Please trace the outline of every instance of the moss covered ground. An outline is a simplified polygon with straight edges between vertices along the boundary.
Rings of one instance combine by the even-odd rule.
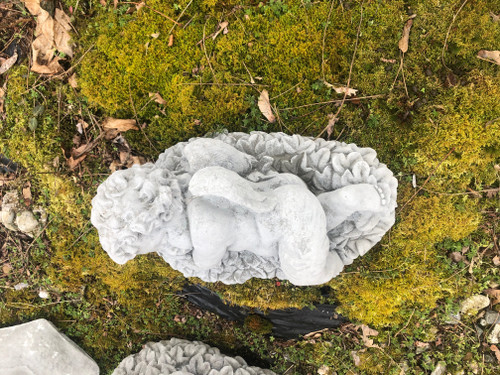
[[[139,350],[144,343],[174,336],[201,340],[281,374],[429,374],[441,360],[445,362],[449,373],[495,373],[499,366],[493,350],[475,330],[476,318],[465,318],[458,326],[445,323],[464,298],[488,289],[499,290],[498,245],[500,162],[500,70],[496,64],[477,58],[478,50],[500,50],[500,2],[493,0],[322,1],[300,0],[281,1],[149,0],[142,8],[138,3],[89,0],[66,0],[54,3],[72,17],[75,57],[66,60],[68,74],[45,76],[30,72],[28,57],[0,76],[5,93],[0,111],[0,152],[23,166],[16,181],[0,186],[2,192],[32,184],[33,205],[42,206],[50,217],[42,235],[32,239],[0,228],[0,248],[3,266],[0,278],[0,324],[4,326],[41,317],[48,318],[86,350],[99,364],[104,375],[110,372],[124,356]],[[89,220],[91,201],[98,185],[111,173],[110,167],[123,164],[123,154],[154,161],[162,150],[176,143],[211,132],[264,130],[319,136],[338,111],[330,138],[373,148],[399,179],[397,223],[379,244],[328,284],[329,295],[318,287],[297,287],[279,280],[252,280],[236,286],[202,283],[231,303],[261,310],[310,306],[315,302],[340,304],[339,311],[354,323],[298,340],[281,341],[253,320],[243,324],[230,322],[191,306],[178,293],[188,280],[155,255],[141,256],[123,266],[116,265],[103,251]],[[106,117],[136,119],[142,129],[123,133],[127,146],[111,142],[101,128]],[[12,23],[13,35],[0,34],[2,53],[11,39],[29,41],[34,24]],[[263,89],[267,89],[278,121],[269,124],[256,105]],[[398,47],[406,21],[413,18],[408,51],[403,54]],[[86,157],[71,168],[67,162],[73,149],[87,143]],[[339,108],[343,96],[330,87],[347,85],[359,91]],[[379,331],[370,345],[363,337],[361,323]],[[31,19],[20,1],[13,1],[21,19]],[[12,287],[22,281],[30,286],[19,291]],[[38,298],[40,288],[49,292],[49,299]],[[459,251],[461,260],[449,257]]]

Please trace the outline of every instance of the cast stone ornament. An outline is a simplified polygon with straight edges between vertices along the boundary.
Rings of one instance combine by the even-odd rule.
[[[385,164],[379,162],[373,149],[340,142],[279,133],[252,132],[219,134],[212,138],[194,138],[169,148],[159,156],[158,161],[115,172],[100,185],[92,202],[91,221],[98,230],[102,247],[116,263],[123,264],[137,255],[156,251],[175,269],[180,271],[187,277],[197,277],[208,282],[220,281],[227,284],[242,283],[253,277],[285,279],[296,285],[318,285],[329,281],[356,258],[363,255],[378,242],[395,222],[397,180]]]
[[[230,357],[220,353],[219,349],[208,345],[198,341],[190,341],[182,339],[173,338],[167,341],[162,341],[155,343],[148,343],[139,353],[126,357],[113,372],[112,375],[142,375],[146,374],[171,375],[277,375],[269,370],[256,367],[250,366],[240,357]]]
[[[7,375],[99,375],[99,369],[96,363],[87,354],[65,335],[59,332],[52,323],[44,319],[38,319],[30,322],[0,329],[0,374]]]

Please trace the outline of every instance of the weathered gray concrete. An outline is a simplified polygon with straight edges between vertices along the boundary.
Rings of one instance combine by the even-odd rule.
[[[97,365],[87,354],[65,335],[59,332],[53,324],[43,318],[31,322],[0,329],[0,374],[5,375],[99,375],[99,369]]]
[[[378,161],[374,150],[340,142],[274,133],[254,132],[250,134],[239,133],[221,134],[213,138],[200,138],[181,143],[166,150],[156,162],[114,172],[100,187],[93,201],[91,220],[98,230],[102,246],[112,259],[122,264],[140,254],[156,251],[175,269],[187,276],[194,276],[210,282],[221,281],[227,284],[242,283],[253,277],[286,279],[297,285],[316,285],[328,282],[356,258],[363,255],[378,242],[395,221],[397,180],[386,166]]]

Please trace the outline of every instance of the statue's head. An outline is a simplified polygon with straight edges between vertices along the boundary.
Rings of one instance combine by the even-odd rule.
[[[156,251],[177,254],[183,254],[191,250],[191,244],[182,195],[177,181],[168,171],[157,168],[152,162],[141,166],[135,164],[131,169],[115,171],[98,189],[97,194],[92,201],[91,223],[98,229],[101,244],[104,249],[115,262],[123,264],[137,255]]]

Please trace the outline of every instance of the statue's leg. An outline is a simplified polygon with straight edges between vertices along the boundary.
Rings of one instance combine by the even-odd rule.
[[[387,209],[387,204],[386,199],[380,188],[370,184],[357,184],[346,186],[317,196],[325,212],[327,220],[327,230],[328,232],[339,225],[355,212],[366,212],[381,213]]]
[[[279,217],[275,218],[276,226],[280,225],[281,238],[279,244],[279,256],[281,268],[288,279],[295,285],[318,285],[328,281],[339,273],[343,268],[343,263],[337,254],[329,251],[329,241],[327,235],[325,214],[319,201],[307,188],[299,185],[289,185],[278,188],[275,192],[280,200],[279,209],[275,211]]]
[[[202,198],[194,198],[188,205],[187,209],[188,213],[191,238],[193,249],[192,255],[195,264],[202,269],[209,269],[218,267],[227,250],[227,248],[231,242],[234,231],[231,230],[232,222],[231,217],[226,210],[222,210],[213,205],[209,202]]]

